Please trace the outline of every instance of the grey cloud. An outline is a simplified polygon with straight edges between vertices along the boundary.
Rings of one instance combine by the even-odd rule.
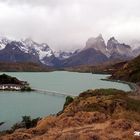
[[[65,5],[66,3],[66,5],[70,3],[71,3],[71,1],[63,0],[0,0],[2,2],[9,4],[16,5],[20,5],[25,4],[33,6],[47,6],[45,5],[52,6]]]
[[[130,40],[136,39],[136,40],[140,39],[140,13],[139,9],[140,1],[138,0],[77,0],[0,0],[0,34],[8,36],[15,38],[21,38],[30,37],[40,42],[47,42],[52,48],[56,49],[67,48],[65,49],[72,48],[78,46],[84,47],[85,42],[89,37],[99,35],[97,34],[102,33],[106,40],[111,36],[115,36],[121,41],[130,42]]]

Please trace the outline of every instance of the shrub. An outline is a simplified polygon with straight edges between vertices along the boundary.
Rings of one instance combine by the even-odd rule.
[[[74,99],[70,96],[68,96],[67,95],[66,100],[64,104],[63,109],[71,103],[72,103]]]
[[[21,88],[21,91],[32,91],[32,89],[28,86]]]
[[[24,128],[28,129],[36,126],[38,121],[41,119],[39,118],[31,119],[31,117],[29,116],[22,116],[22,121],[19,123],[14,124],[12,128],[11,128],[13,131],[20,128]]]

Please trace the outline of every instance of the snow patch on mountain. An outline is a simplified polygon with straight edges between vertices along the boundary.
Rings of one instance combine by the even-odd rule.
[[[54,54],[51,48],[45,43],[41,43],[41,44],[36,42],[29,38],[23,40],[23,39],[18,41],[10,40],[4,37],[0,37],[0,50],[3,50],[6,46],[9,43],[13,42],[15,44],[13,45],[17,47],[16,48],[14,47],[13,46],[12,50],[16,50],[14,49],[19,48],[22,52],[36,56],[37,56],[42,63],[48,63],[43,60],[43,59],[47,57],[49,58],[50,57],[54,56]]]
[[[92,37],[87,40],[85,48],[82,50],[81,51],[91,48],[92,48],[101,52],[108,57],[110,57],[110,55],[105,43],[105,42],[101,34],[100,35],[94,38],[95,37]]]
[[[31,52],[35,51],[38,55],[40,60],[41,60],[45,57],[51,57],[53,54],[53,52],[48,45],[44,43],[40,44],[35,42],[30,39],[26,39],[21,41],[26,45],[24,45],[25,47],[25,52],[31,53]]]
[[[58,50],[60,51],[55,51],[54,53],[55,57],[56,57],[60,60],[68,59],[70,57],[74,55],[80,51],[78,50],[74,50],[66,51]]]
[[[113,37],[109,39],[107,43],[107,49],[108,49],[110,54],[113,55],[114,53],[120,55],[122,55],[123,57],[123,55],[128,57],[132,57],[133,55],[132,50],[130,46],[123,43],[120,43]]]
[[[0,37],[0,50],[4,49],[5,48],[7,44],[11,42],[11,40],[10,40],[5,37]]]

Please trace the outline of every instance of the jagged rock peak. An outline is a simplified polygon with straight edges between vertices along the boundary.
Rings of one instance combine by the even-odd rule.
[[[21,40],[27,44],[31,45],[35,42],[30,38],[25,38],[27,39]]]
[[[7,44],[11,42],[12,41],[8,39],[8,38],[0,36],[0,50],[4,49]]]
[[[96,37],[90,37],[87,42],[92,41],[96,41],[103,40],[104,42],[103,36],[102,38],[102,34],[100,34]]]
[[[105,42],[102,36],[102,34],[99,34],[97,37],[93,38],[93,37],[88,39],[88,41],[86,43],[86,48],[85,46],[84,50],[91,48],[93,49],[101,52],[108,57],[110,56],[107,50]]]
[[[92,37],[88,39],[86,43],[86,47],[89,48],[93,46],[94,45],[101,45],[101,43],[104,47],[105,45],[105,43],[103,38],[101,34],[100,34],[96,37]]]
[[[103,38],[102,34],[100,34],[95,38],[98,39],[103,39]]]
[[[119,42],[114,38],[116,37],[111,37],[108,41],[107,45],[109,43],[119,44]]]
[[[119,41],[114,38],[116,37],[112,37],[108,40],[107,44],[107,48],[110,47],[118,47],[119,46],[120,47],[131,48],[130,46],[125,44],[126,43],[120,43]]]

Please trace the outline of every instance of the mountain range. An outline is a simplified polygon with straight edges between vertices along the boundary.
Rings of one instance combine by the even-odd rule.
[[[32,62],[40,64],[44,64],[48,66],[59,67],[68,67],[82,65],[96,65],[101,64],[114,60],[129,60],[139,55],[140,53],[140,48],[133,50],[130,46],[123,43],[119,43],[114,37],[112,37],[108,40],[106,44],[101,34],[100,35],[94,38],[94,37],[88,39],[85,46],[81,49],[68,52],[69,51],[54,51],[45,43],[38,43],[32,40],[33,39],[18,40],[20,41],[15,40],[11,40],[5,37],[1,37],[0,40],[0,62]]]

